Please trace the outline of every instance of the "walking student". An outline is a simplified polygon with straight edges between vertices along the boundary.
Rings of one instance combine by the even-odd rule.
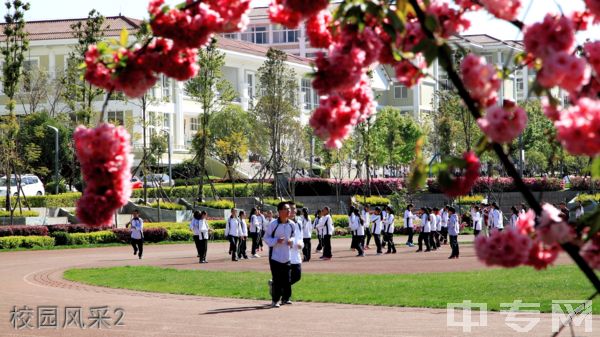
[[[266,215],[261,212],[261,216],[262,220],[261,225],[260,240],[259,238],[258,242],[259,249],[262,253],[263,249],[263,240],[265,233],[265,231],[268,226],[273,220],[273,212],[270,210],[266,212]]]
[[[452,252],[449,259],[459,259],[459,247],[457,238],[460,230],[460,226],[459,222],[458,217],[454,208],[450,206],[449,211],[448,233],[449,235],[450,244]]]
[[[301,222],[302,220],[302,230],[303,240],[304,246],[302,251],[303,253],[303,262],[309,262],[311,257],[312,251],[311,241],[313,229],[313,224],[310,219],[307,208],[303,208],[302,211]]]
[[[430,252],[429,237],[431,231],[430,227],[428,209],[424,207],[420,209],[421,217],[421,231],[418,238],[418,249],[416,252],[423,252],[423,241],[425,244],[426,248],[425,252]]]
[[[369,205],[366,205],[363,210],[362,215],[362,219],[364,226],[366,238],[366,244],[363,236],[363,246],[364,250],[368,250],[370,249],[369,245],[372,237],[371,224],[370,218],[371,214],[370,213],[370,209]]]
[[[396,254],[396,248],[393,239],[395,227],[394,221],[395,221],[394,213],[391,207],[387,206],[386,207],[387,213],[387,217],[385,223],[385,231],[387,242],[388,249],[387,250],[386,254],[390,254],[391,253]]]
[[[245,211],[241,210],[239,213],[239,226],[240,230],[239,234],[238,253],[237,251],[238,256],[238,259],[248,259],[247,252],[247,243],[246,245],[248,234],[248,228],[247,224],[245,220]]]
[[[441,218],[441,243],[445,245],[446,244],[448,244],[448,221],[449,215],[448,213],[449,205],[447,205],[442,209]]]
[[[206,219],[207,213],[204,211],[200,212],[196,210],[193,215],[193,218],[190,224],[190,229],[193,233],[193,237],[197,251],[199,259],[199,263],[207,263],[206,258],[207,253],[208,233],[208,224]]]
[[[291,223],[294,227],[293,243],[290,248],[290,291],[288,295],[282,297],[282,305],[288,304],[292,304],[291,299],[293,291],[292,286],[299,281],[300,281],[302,272],[302,259],[301,252],[304,247],[303,240],[303,233],[301,221],[302,221],[301,212],[296,210],[296,206],[294,202],[289,202],[290,210],[290,218],[294,214],[296,214],[295,221]]]
[[[412,204],[408,204],[406,209],[404,213],[404,227],[408,236],[408,238],[406,244],[409,248],[414,246],[413,240],[414,232],[414,226],[413,221],[415,217],[412,212],[412,210],[414,206]]]
[[[131,220],[126,224],[126,228],[130,228],[128,227],[131,226],[131,242],[133,249],[133,256],[138,255],[139,259],[142,259],[144,238],[143,233],[143,220],[139,216],[139,210],[134,210],[132,214],[133,216]]]
[[[323,224],[323,255],[320,259],[327,260],[331,260],[332,256],[331,238],[334,232],[334,226],[332,218],[330,214],[330,208],[326,206],[322,211],[322,217],[321,221]]]
[[[251,258],[258,258],[261,256],[256,253],[259,247],[260,234],[262,225],[262,219],[260,210],[256,208],[252,208],[250,212],[250,217],[249,222],[250,220],[249,236],[251,239]]]
[[[240,233],[241,229],[237,215],[237,209],[231,209],[231,214],[227,222],[224,235],[228,238],[230,244],[229,251],[230,256],[231,254],[232,261],[238,261],[237,254]]]
[[[380,235],[382,231],[382,217],[381,210],[378,206],[377,208],[376,206],[374,214],[371,218],[371,223],[372,221],[373,227],[372,233],[376,246],[377,250],[376,254],[377,256],[382,255],[382,247],[380,237]]]
[[[317,234],[318,244],[315,252],[318,253],[322,252],[323,246],[323,225],[321,221],[322,210],[317,210],[315,213],[315,218],[313,224],[313,226],[316,230]]]
[[[481,214],[479,206],[474,206],[473,217],[473,222],[474,236],[477,237],[481,232],[483,225],[483,217]]]
[[[430,228],[429,239],[429,243],[430,249],[434,250],[438,250],[434,240],[436,228],[437,228],[437,220],[433,209],[429,208],[428,207],[429,219]]]
[[[282,202],[277,205],[278,213],[278,217],[269,224],[265,231],[264,241],[269,247],[269,261],[272,278],[269,282],[272,302],[270,307],[275,308],[280,308],[280,300],[283,298],[290,298],[291,294],[291,287],[290,280],[291,276],[290,263],[290,249],[294,242],[294,238],[295,232],[293,224],[289,220],[290,207],[286,202]]]
[[[357,257],[365,257],[363,246],[364,236],[364,224],[362,218],[360,217],[358,209],[356,207],[352,206],[350,210],[349,221],[350,229],[352,230],[353,234],[352,238],[354,242],[353,241],[353,246],[356,247],[357,253],[358,251]]]

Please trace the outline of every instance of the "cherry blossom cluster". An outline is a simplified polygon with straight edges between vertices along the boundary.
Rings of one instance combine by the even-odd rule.
[[[560,215],[560,211],[549,204],[545,204],[537,227],[535,226],[536,216],[532,210],[519,215],[515,228],[508,228],[501,231],[496,230],[488,237],[482,235],[477,237],[475,244],[476,255],[483,262],[490,266],[515,267],[522,265],[529,265],[539,270],[544,269],[555,261],[561,249],[560,244],[568,242],[575,242],[576,236],[574,228],[565,222]]]
[[[526,127],[528,118],[525,110],[511,101],[505,99],[503,106],[493,106],[487,109],[485,116],[477,120],[478,125],[488,138],[494,142],[499,143],[511,143]]]
[[[442,176],[439,177],[440,186],[443,193],[450,197],[457,197],[463,195],[467,195],[471,190],[479,177],[479,173],[481,165],[480,160],[473,151],[464,152],[462,160],[463,167],[459,175],[452,175],[455,169],[453,166],[449,168],[448,172],[441,172]]]
[[[130,134],[122,127],[116,127],[110,124],[102,124],[92,130],[81,126],[76,129],[74,135],[75,148],[77,157],[80,164],[85,185],[82,197],[77,201],[77,216],[82,223],[95,226],[107,226],[111,224],[114,213],[117,209],[126,205],[131,194],[131,177]]]
[[[167,7],[162,0],[151,0],[148,9],[151,18],[150,23],[154,37],[144,45],[123,46],[91,45],[85,55],[86,72],[85,77],[88,82],[107,91],[121,91],[130,97],[140,97],[155,84],[160,73],[177,80],[184,81],[196,75],[199,69],[197,62],[197,49],[207,44],[213,34],[243,30],[248,22],[247,13],[250,7],[250,0],[214,0],[196,1],[188,0],[183,4],[174,8]]]

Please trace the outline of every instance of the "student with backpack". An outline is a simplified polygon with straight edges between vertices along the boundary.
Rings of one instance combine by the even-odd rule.
[[[207,253],[208,233],[209,229],[207,220],[206,219],[207,213],[204,211],[200,212],[196,210],[193,215],[193,218],[190,224],[190,229],[193,233],[193,237],[197,251],[199,259],[199,263],[207,263],[206,258]]]

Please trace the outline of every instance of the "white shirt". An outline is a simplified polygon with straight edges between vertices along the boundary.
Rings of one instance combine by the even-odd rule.
[[[250,218],[250,229],[249,229],[251,233],[255,233],[260,232],[260,228],[262,221],[262,219],[257,215],[252,215]]]
[[[272,220],[272,217],[271,219],[267,219],[262,213],[261,216],[261,231],[267,230],[266,229]]]
[[[390,214],[392,213],[388,214],[386,221],[386,230],[385,228],[386,233],[391,234],[395,233],[394,232],[394,226],[395,228],[394,221],[395,219],[394,214]]]
[[[227,224],[225,230],[225,236],[232,236],[236,237],[240,236],[240,232],[241,230],[238,218],[232,218],[230,217],[227,222]]]
[[[436,219],[436,229],[437,231],[441,231],[442,227],[441,220],[441,215],[439,214],[437,214],[435,215]]]
[[[412,212],[409,210],[405,210],[404,215],[404,227],[407,228],[413,228],[413,220],[414,216]]]
[[[312,237],[313,227],[313,223],[311,222],[310,217],[307,219],[303,216],[301,217],[302,225],[302,230],[303,238],[308,239],[309,239]]]
[[[288,244],[289,239],[294,237],[296,231],[293,227],[293,222],[288,220],[286,223],[280,223],[278,219],[274,219],[265,230],[265,235],[264,239],[267,245],[272,248],[271,259],[280,263],[286,263],[290,262],[290,254],[291,250]],[[277,242],[279,238],[283,238],[283,242],[279,243]]]
[[[131,238],[134,239],[142,239],[143,237],[143,220],[140,218],[133,218],[131,221]]]
[[[436,231],[437,229],[437,219],[434,213],[431,213],[429,216],[430,228],[432,232]]]
[[[381,222],[382,220],[381,215],[373,215],[371,218],[371,222],[373,223],[373,227],[372,232],[373,234],[380,235],[380,234],[382,230]]]
[[[424,213],[421,217],[422,225],[422,230],[424,233],[428,233],[431,232],[431,226],[430,228],[429,218],[428,214]]]
[[[294,234],[294,242],[290,250],[290,264],[302,264],[302,249],[304,246],[303,239],[302,226],[300,222],[293,223],[295,227]],[[300,217],[297,219],[300,220]]]
[[[352,214],[349,218],[349,222],[350,228],[357,236],[364,236],[364,226],[361,224],[359,216],[355,215],[356,214]]]
[[[503,229],[503,221],[502,212],[498,209],[493,209],[491,219],[492,217],[492,227],[495,228],[499,229]]]
[[[371,219],[371,215],[370,213],[363,210],[362,213],[362,217],[364,225],[367,228],[371,229],[371,222],[370,217]]]
[[[585,212],[583,207],[577,207],[576,211],[575,212],[575,218],[577,219],[584,215]]]
[[[460,225],[458,220],[458,216],[457,214],[453,214],[449,217],[448,230],[448,234],[454,236],[454,235],[458,235],[460,231]]]
[[[474,230],[482,230],[483,222],[483,217],[482,217],[480,212],[476,211],[472,215]]]
[[[316,217],[313,224],[317,232],[318,236],[322,237],[323,235],[323,222],[321,221],[323,217]]]
[[[333,221],[330,215],[329,214],[321,218],[321,221],[323,225],[323,227],[322,231],[323,235],[333,235],[334,231],[334,228]]]
[[[445,209],[443,212],[442,210],[441,221],[441,226],[443,227],[447,227],[448,225],[449,214],[448,213]]]
[[[517,219],[518,221],[518,216],[516,214],[512,214],[510,220],[510,226],[512,229],[516,229]]]
[[[191,223],[190,224],[190,229],[193,233],[195,236],[199,236],[199,240],[208,239],[208,224],[206,220],[204,219],[192,219]]]
[[[248,235],[248,227],[245,220],[243,219],[241,219],[239,223],[240,223],[240,231],[239,233],[241,237],[247,237]]]

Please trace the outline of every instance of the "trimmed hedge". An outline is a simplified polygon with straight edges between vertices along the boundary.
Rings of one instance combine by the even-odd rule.
[[[72,193],[66,193],[55,195],[33,196],[27,197],[27,202],[23,204],[30,206],[31,207],[39,207],[37,208],[46,207],[75,207],[77,200],[79,200],[82,194],[78,192],[74,192]],[[6,198],[0,198],[0,204],[4,204]],[[16,200],[14,197],[10,200]],[[23,202],[26,201],[22,199]]]
[[[54,246],[54,239],[50,237],[46,236],[10,236],[6,237],[0,237],[0,249],[26,248],[41,247],[50,247]]]
[[[193,238],[193,233],[188,229],[174,229],[169,231],[169,239],[172,241],[191,241]]]
[[[177,186],[172,188],[164,188],[161,190],[165,193],[159,193],[158,189],[152,188],[147,189],[148,193],[148,197],[152,198],[167,196],[170,198],[196,197],[198,186]],[[235,193],[236,197],[253,197],[261,194],[261,184],[257,183],[252,183],[250,184],[241,184],[235,185]],[[233,196],[231,184],[215,184],[214,186],[219,197],[231,197]],[[211,186],[208,185],[203,188],[204,195],[207,197],[214,197]],[[272,190],[272,184],[263,184],[263,194],[270,194]],[[132,198],[141,198],[143,195],[143,189],[138,189],[133,191]]]
[[[226,200],[209,200],[211,201],[207,201],[200,203],[199,202],[199,206],[218,209],[231,209],[236,205],[232,202],[234,201]]]
[[[35,211],[25,210],[21,211],[15,210],[13,214],[14,217],[37,217],[39,216],[39,212]],[[0,217],[10,217],[10,211],[8,211],[2,210],[4,211],[0,211]]]
[[[460,197],[460,199],[455,200],[456,203],[460,205],[465,205],[480,204],[483,200],[485,197],[482,195],[475,195],[471,196],[466,196]]]
[[[354,198],[356,201],[362,204],[367,204],[371,206],[386,206],[390,204],[390,199],[385,197],[374,196],[368,197],[360,195],[355,195]]]
[[[340,187],[340,195],[351,195],[360,194],[365,192],[366,184],[366,180],[341,180],[318,178],[299,178],[295,180],[295,194],[298,196],[336,195],[336,187]],[[389,195],[401,189],[404,184],[404,180],[400,178],[377,178],[371,179],[370,188],[372,194]]]
[[[50,234],[50,236],[54,238],[55,244],[56,246],[63,245],[68,245],[69,241],[69,234],[65,232],[59,231],[57,231]]]
[[[17,225],[12,226],[0,226],[0,237],[15,236],[48,236],[49,232],[47,226],[37,226]]]
[[[488,191],[505,192],[518,192],[517,188],[513,182],[513,178],[501,177],[479,177],[472,189],[472,192],[479,193],[483,193]],[[523,178],[525,185],[532,191],[559,191],[565,188],[562,180],[557,178]],[[428,191],[432,193],[441,193],[440,187],[436,179],[428,179],[427,181]]]
[[[107,230],[105,231],[101,231],[89,233],[77,233],[67,234],[67,241],[69,245],[75,245],[96,244],[111,243],[118,242],[117,235],[112,231]]]
[[[170,202],[160,202],[160,207],[161,209],[170,210],[186,210],[186,207],[182,205]],[[155,203],[150,204],[150,207],[157,208],[158,208],[159,204],[158,202],[153,202]]]
[[[213,240],[225,240],[225,230],[223,229],[216,229],[212,231],[213,236]]]
[[[58,225],[46,225],[47,229],[51,234],[55,232],[78,233],[85,233],[109,230],[112,228],[110,227],[104,227],[92,226],[81,224],[60,224]]]

